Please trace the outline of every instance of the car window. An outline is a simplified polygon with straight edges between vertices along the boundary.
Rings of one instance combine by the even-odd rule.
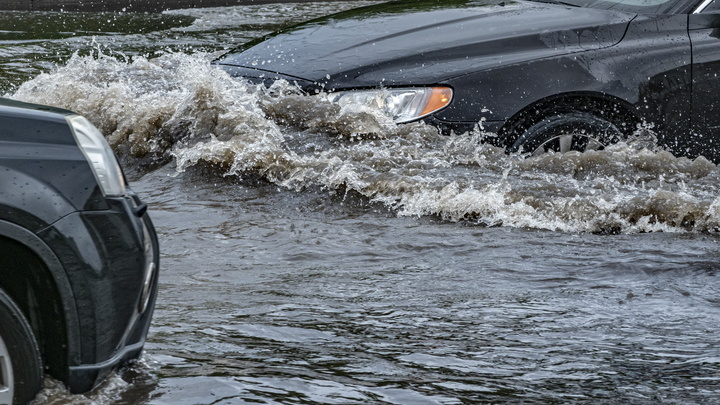
[[[679,0],[534,0],[540,1],[573,5],[580,7],[594,8],[634,13],[647,14],[663,14],[668,13],[677,8]]]
[[[702,12],[703,13],[713,13],[715,14],[720,13],[720,1],[712,1],[711,3],[706,6],[705,7]]]
[[[646,14],[662,14],[669,8],[673,6],[677,2],[668,0],[601,0],[597,1],[591,1],[586,7],[599,8],[614,10],[618,11],[635,12]]]

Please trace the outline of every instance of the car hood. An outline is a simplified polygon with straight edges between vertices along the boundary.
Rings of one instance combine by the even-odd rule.
[[[217,62],[233,74],[258,78],[276,74],[280,77],[313,83],[328,90],[357,87],[435,84],[456,76],[513,63],[612,46],[619,42],[635,15],[601,10],[527,1],[480,1],[436,0],[432,1],[400,1],[356,9],[309,22],[252,42],[223,57]]]

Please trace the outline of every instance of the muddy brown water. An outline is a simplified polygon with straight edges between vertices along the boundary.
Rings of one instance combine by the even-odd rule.
[[[358,4],[328,2],[181,10],[160,14],[0,13],[0,71],[7,96],[69,108],[86,115],[105,133],[132,177],[132,186],[148,202],[161,239],[162,275],[158,304],[143,358],[86,395],[71,395],[49,378],[38,404],[371,404],[580,403],[684,404],[711,403],[720,398],[719,296],[720,208],[718,167],[703,159],[679,159],[652,146],[643,130],[635,140],[602,151],[524,159],[481,144],[482,133],[444,137],[424,125],[394,126],[372,111],[339,110],[321,97],[304,97],[282,82],[269,90],[238,82],[212,67],[209,62],[228,48],[283,26]]]

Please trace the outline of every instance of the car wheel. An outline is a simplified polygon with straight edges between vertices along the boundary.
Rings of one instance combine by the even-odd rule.
[[[36,395],[40,389],[42,381],[42,363],[39,348],[35,337],[29,324],[18,307],[7,294],[0,290],[0,405],[25,404],[31,401]]]
[[[600,150],[610,144],[615,143],[625,138],[621,130],[614,124],[608,120],[588,112],[570,112],[547,117],[529,127],[511,146],[510,151],[525,153],[535,156],[552,151],[562,153],[573,151],[583,152],[591,150]]]

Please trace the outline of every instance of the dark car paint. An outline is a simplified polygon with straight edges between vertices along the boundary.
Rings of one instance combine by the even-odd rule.
[[[230,54],[221,60],[222,64],[252,68],[279,73],[317,83],[329,91],[351,87],[376,87],[379,83],[389,87],[408,84],[434,84],[442,80],[482,70],[492,69],[501,63],[508,64],[568,53],[611,46],[620,40],[632,15],[589,9],[578,9],[541,3],[488,1],[479,6],[438,8],[401,14],[383,12],[381,7],[371,15],[348,19],[332,19],[312,22],[280,35],[273,36],[241,53]],[[552,25],[554,29],[538,32],[528,25],[528,14],[536,27]]]
[[[3,161],[0,172],[0,187],[3,191],[3,200],[0,204],[0,217],[13,218],[20,224],[36,233],[61,217],[78,210],[107,207],[99,187],[88,188],[87,184],[93,184],[94,177],[84,156],[76,144],[64,116],[43,115],[45,119],[30,115],[25,112],[18,114],[16,109],[4,109],[3,113],[2,148]],[[53,140],[45,139],[48,134],[54,134],[57,139]]]
[[[67,384],[71,392],[84,392],[93,388],[117,365],[138,355],[142,349],[152,314],[158,281],[154,280],[150,306],[142,314],[137,310],[145,272],[150,260],[158,266],[158,245],[152,222],[147,214],[138,215],[139,199],[131,190],[123,197],[104,197],[86,159],[77,144],[65,118],[73,112],[6,100],[0,101],[0,237],[18,243],[34,253],[51,277],[52,291],[33,291],[34,295],[45,294],[56,297],[57,314],[43,314],[62,318],[58,321],[63,332],[56,342],[44,342],[43,357],[48,363],[49,373]],[[12,284],[14,279],[29,277],[12,268],[2,268],[1,288]],[[30,320],[44,315],[30,314]],[[25,271],[36,271],[23,268],[22,262],[17,265]],[[32,308],[25,304],[24,309],[30,313]],[[14,297],[19,302],[24,302],[24,297]],[[150,244],[150,251],[146,252],[145,243]]]
[[[631,21],[622,42],[616,46],[594,51],[546,58],[515,64],[451,79],[443,82],[453,86],[459,94],[456,100],[450,107],[435,116],[440,120],[450,122],[462,120],[468,116],[473,120],[484,117],[489,121],[499,121],[503,123],[524,109],[550,98],[565,95],[595,94],[599,97],[613,99],[632,106],[638,117],[657,126],[663,135],[686,137],[689,132],[690,121],[690,75],[691,55],[685,15],[668,15],[664,16],[638,16]],[[496,95],[490,103],[473,94],[463,94],[463,89],[471,89],[479,94],[491,94]],[[648,49],[648,41],[656,45]]]
[[[720,134],[720,103],[718,99],[720,94],[720,78],[718,74],[720,70],[720,14],[708,14],[706,15],[691,15],[689,20],[690,28],[690,36],[693,52],[693,75],[692,79],[693,99],[691,115],[693,119],[692,134]],[[711,145],[713,150],[720,150],[720,140],[716,137],[705,137],[699,136],[698,140]]]
[[[717,15],[687,15],[699,1],[679,1],[672,4],[673,14],[647,15],[524,1],[508,2],[490,1],[442,1],[396,2],[372,6],[310,22],[250,43],[216,62],[232,75],[259,81],[271,81],[281,77],[293,81],[308,92],[403,86],[448,85],[455,91],[451,105],[424,120],[446,130],[460,132],[471,129],[481,120],[486,130],[500,133],[494,142],[508,148],[518,135],[515,127],[523,115],[563,98],[596,99],[626,109],[633,123],[647,123],[654,127],[661,143],[677,154],[693,157],[701,154],[715,161],[720,161],[720,148],[716,148],[713,136],[720,125],[719,85],[715,77],[720,57]]]

